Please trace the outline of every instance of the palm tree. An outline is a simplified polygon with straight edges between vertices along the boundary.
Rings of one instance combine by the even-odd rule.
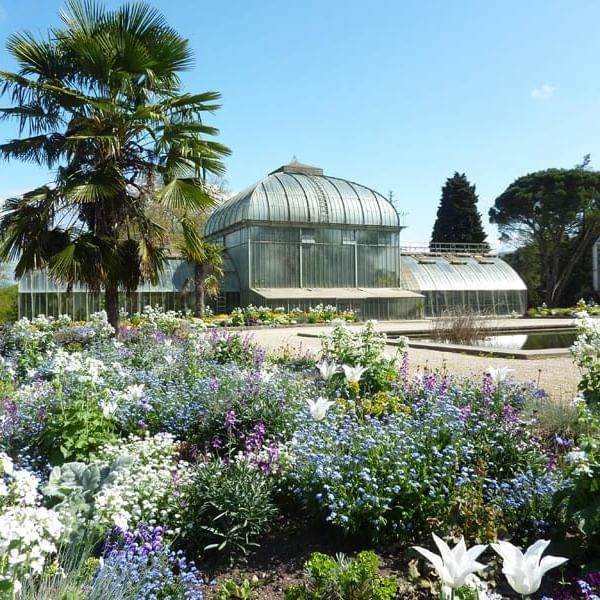
[[[182,221],[183,241],[177,246],[183,258],[188,262],[192,264],[194,273],[192,279],[195,295],[195,303],[194,312],[195,316],[200,318],[204,316],[205,308],[205,296],[216,297],[220,289],[220,282],[224,276],[223,263],[223,247],[206,241],[199,234],[193,222],[185,217]]]
[[[0,223],[0,258],[17,260],[16,276],[35,269],[47,269],[52,276],[70,286],[79,282],[94,290],[104,289],[108,319],[117,330],[119,323],[119,288],[131,292],[145,279],[155,283],[165,260],[163,241],[164,229],[147,216],[146,206],[155,201],[171,209],[204,209],[214,203],[203,184],[205,173],[220,175],[224,172],[222,158],[230,153],[228,147],[209,139],[219,131],[202,123],[202,113],[218,110],[219,93],[182,94],[179,73],[193,64],[188,42],[168,26],[161,14],[144,4],[129,4],[111,12],[92,0],[68,0],[66,10],[61,12],[62,27],[50,30],[47,39],[37,39],[30,33],[12,34],[6,46],[19,65],[18,73],[0,71],[1,93],[10,95],[13,107],[2,109],[2,118],[18,120],[21,137],[0,145],[0,157],[45,165],[55,173],[53,182],[7,202]]]

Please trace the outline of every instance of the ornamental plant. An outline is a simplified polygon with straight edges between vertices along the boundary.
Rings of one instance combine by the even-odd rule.
[[[579,384],[579,388],[587,402],[594,404],[600,403],[600,320],[591,318],[587,312],[580,312],[576,321],[576,326],[578,335],[576,340],[571,348],[571,352],[576,364],[582,372],[582,378]]]
[[[367,321],[363,327],[352,331],[343,320],[335,320],[333,330],[321,338],[321,351],[324,358],[329,363],[336,363],[340,365],[345,365],[347,370],[361,367],[366,370],[360,374],[359,379],[354,378],[356,385],[352,387],[352,382],[347,380],[341,367],[339,373],[332,374],[328,381],[331,389],[351,387],[354,394],[373,394],[379,391],[390,389],[393,381],[397,378],[400,361],[400,357],[407,348],[406,338],[398,338],[395,356],[389,357],[384,353],[386,345],[386,333],[376,331],[376,321]]]
[[[103,487],[95,498],[95,507],[91,525],[101,530],[106,530],[116,526],[124,530],[133,529],[142,523],[153,525],[168,524],[169,530],[174,533],[178,532],[183,524],[180,504],[181,498],[191,479],[191,465],[179,459],[179,445],[170,434],[163,433],[142,438],[133,437],[115,444],[105,446],[95,455],[98,460],[111,464],[125,456],[130,458],[125,467],[117,471],[114,481]]]
[[[219,459],[199,463],[195,469],[190,483],[187,487],[182,504],[185,510],[183,521],[184,525],[181,532],[183,545],[193,551],[202,553],[213,552],[221,553],[233,560],[247,556],[251,550],[259,545],[260,538],[270,529],[277,511],[271,498],[272,482],[266,475],[245,461],[226,462]]]
[[[545,531],[551,511],[551,498],[560,481],[560,474],[548,469],[544,452],[535,443],[527,426],[510,402],[521,403],[523,390],[506,384],[499,389],[429,375],[403,391],[410,412],[372,416],[350,408],[345,411],[329,411],[322,420],[304,419],[299,425],[290,444],[291,457],[285,483],[289,493],[316,518],[332,524],[348,534],[356,534],[372,540],[384,538],[417,538],[428,530],[430,522],[444,523],[445,527],[461,532],[468,522],[456,518],[453,508],[469,489],[480,489],[481,505],[494,507],[495,528],[485,535],[493,539],[500,531],[520,535]],[[473,535],[480,532],[465,528],[465,534]],[[462,503],[472,509],[472,503]]]
[[[0,597],[15,597],[21,589],[23,580],[42,573],[47,557],[56,552],[63,533],[63,525],[57,513],[42,506],[38,479],[30,472],[15,467],[12,460],[4,453],[0,453]]]
[[[206,588],[205,582],[192,561],[188,561],[182,551],[171,549],[166,540],[164,527],[141,525],[132,531],[113,530],[106,543],[103,559],[93,578],[85,598],[89,600],[100,600],[114,597],[125,600],[181,598],[187,600],[204,600]]]
[[[116,425],[113,415],[117,407],[116,400],[112,397],[111,390],[101,383],[101,372],[107,368],[101,361],[91,358],[80,361],[76,355],[68,355],[69,371],[62,372],[53,380],[54,398],[48,403],[44,429],[39,440],[41,446],[48,456],[52,464],[60,464],[65,461],[82,460],[105,444],[116,441]]]
[[[554,496],[554,510],[562,515],[563,534],[571,536],[576,533],[578,537],[577,544],[573,546],[573,555],[585,561],[587,570],[600,570],[600,498],[600,419],[597,413],[597,407],[592,408],[582,401],[578,401],[579,425],[586,433],[579,438],[577,447],[565,455],[566,478],[563,485]]]
[[[333,599],[346,600],[391,600],[396,597],[398,586],[396,578],[392,576],[383,578],[379,574],[379,559],[373,551],[362,551],[354,558],[348,558],[341,554],[333,557],[317,552],[313,553],[304,565],[306,574],[307,583],[300,586],[292,586],[285,591],[285,600],[329,600]]]

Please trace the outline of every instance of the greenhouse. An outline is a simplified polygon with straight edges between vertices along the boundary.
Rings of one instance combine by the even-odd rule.
[[[424,316],[434,317],[449,312],[462,312],[471,311],[481,314],[501,315],[524,314],[527,308],[527,288],[517,273],[503,260],[480,249],[473,248],[471,253],[462,252],[458,253],[449,247],[446,252],[402,253],[402,282],[405,287],[423,294],[425,298]]]
[[[234,269],[224,290],[224,304],[226,308],[252,303],[262,305],[306,308],[321,303],[335,304],[340,309],[353,308],[364,318],[398,319],[440,315],[446,311],[470,310],[499,315],[525,312],[527,307],[527,288],[514,270],[498,257],[490,256],[486,246],[441,246],[433,252],[427,247],[409,248],[401,253],[400,234],[403,227],[395,207],[382,195],[357,183],[324,175],[321,169],[294,162],[280,168],[220,206],[210,217],[205,230],[206,236],[225,247]]]
[[[44,271],[35,271],[26,274],[19,280],[19,316],[29,318],[42,314],[54,316],[66,314],[77,320],[87,319],[89,315],[103,308],[102,293],[92,291],[76,284],[68,292],[65,286],[58,283]],[[141,285],[137,291],[129,294],[122,292],[120,302],[123,309],[130,313],[140,312],[147,305],[163,307],[167,310],[184,310],[193,308],[193,290],[191,289],[192,269],[190,265],[181,259],[172,259],[167,261],[158,283],[154,285],[147,283]]]
[[[205,229],[206,238],[224,246],[235,270],[223,290],[224,303],[227,310],[239,305],[256,304],[267,306],[304,309],[317,304],[333,304],[340,310],[356,309],[363,318],[402,319],[419,317],[424,297],[401,286],[400,275],[400,234],[402,227],[398,213],[386,198],[369,188],[350,181],[324,175],[322,169],[293,162],[278,169],[254,185],[228,200],[210,216]]]

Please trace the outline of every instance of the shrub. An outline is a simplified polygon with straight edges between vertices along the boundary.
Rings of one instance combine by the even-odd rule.
[[[588,571],[593,568],[600,570],[600,503],[600,420],[596,414],[581,401],[580,406],[580,416],[581,426],[586,427],[587,433],[579,439],[579,447],[574,449],[565,456],[566,474],[565,484],[554,496],[554,508],[562,514],[566,529],[565,533],[577,532],[579,538],[573,552],[576,556],[594,560],[588,567]]]
[[[227,462],[217,459],[198,464],[184,500],[186,511],[184,519],[185,525],[182,531],[183,541],[186,546],[200,552],[213,551],[221,552],[233,559],[246,556],[253,547],[257,547],[259,539],[268,531],[276,514],[276,510],[271,498],[271,481],[258,470],[244,462]]]
[[[395,356],[389,357],[385,355],[386,337],[385,333],[379,332],[375,329],[376,321],[367,321],[365,326],[355,331],[349,329],[344,322],[337,320],[331,333],[321,338],[321,347],[322,355],[331,363],[336,363],[353,367],[361,366],[367,369],[361,377],[359,389],[355,392],[374,394],[379,391],[391,389],[392,382],[397,378],[399,363],[398,357],[406,350],[406,338],[399,338]],[[339,372],[330,379],[330,385],[332,389],[347,387],[343,372]]]
[[[468,344],[480,339],[488,332],[493,325],[486,316],[480,312],[471,310],[465,308],[461,310],[446,310],[440,316],[432,321],[432,336],[439,340],[456,344]]]
[[[379,559],[373,551],[362,551],[353,559],[348,559],[343,555],[339,555],[335,558],[318,552],[312,554],[305,564],[306,575],[308,582],[302,586],[295,586],[287,589],[285,595],[286,600],[391,600],[396,597],[398,586],[396,579],[392,576],[384,578],[379,576]]]
[[[571,348],[571,352],[577,365],[582,373],[582,378],[579,384],[579,388],[587,401],[591,403],[600,404],[600,320],[593,319],[586,313],[577,313],[581,316],[577,321],[577,329],[578,337]]]
[[[0,287],[0,324],[8,322],[15,322],[18,318],[18,285],[11,285],[13,286]]]

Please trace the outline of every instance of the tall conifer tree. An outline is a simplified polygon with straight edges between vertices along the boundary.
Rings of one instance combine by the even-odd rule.
[[[431,246],[441,243],[460,244],[465,244],[469,243],[478,244],[486,243],[486,234],[483,229],[481,216],[477,208],[478,197],[475,191],[475,186],[470,184],[465,174],[455,172],[453,177],[447,179],[442,191],[441,199],[432,233]]]

